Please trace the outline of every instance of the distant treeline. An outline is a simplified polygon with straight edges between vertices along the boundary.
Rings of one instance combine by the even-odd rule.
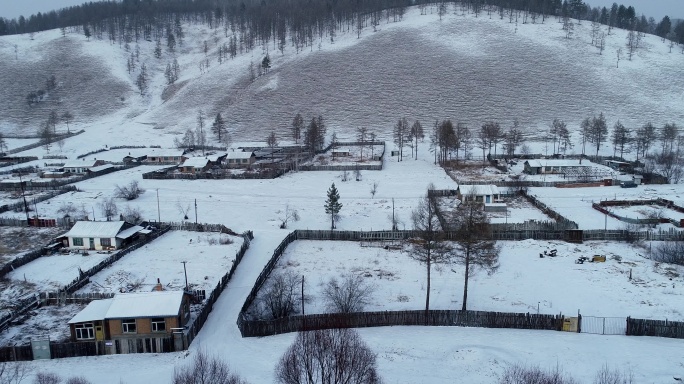
[[[397,21],[403,17],[406,7],[417,4],[423,11],[427,5],[441,14],[451,5],[476,13],[499,13],[503,17],[503,9],[512,9],[531,17],[524,17],[522,22],[536,22],[537,17],[560,16],[593,21],[613,27],[636,30],[645,33],[651,33],[684,44],[684,21],[674,26],[667,16],[659,22],[645,16],[638,16],[634,7],[614,4],[609,8],[592,8],[581,0],[465,0],[458,2],[411,0],[294,0],[282,1],[246,0],[242,1],[230,0],[124,0],[93,2],[15,19],[0,18],[0,35],[31,33],[60,28],[65,32],[67,28],[79,27],[85,35],[102,38],[105,33],[110,40],[125,39],[129,42],[142,38],[147,40],[168,38],[168,34],[174,32],[174,26],[181,21],[206,23],[214,28],[223,27],[226,32],[249,31],[249,36],[241,36],[255,41],[268,42],[271,38],[276,44],[276,37],[284,43],[287,30],[296,40],[306,43],[316,37],[332,34],[331,39],[336,31],[360,29],[370,24],[376,27],[382,19]]]

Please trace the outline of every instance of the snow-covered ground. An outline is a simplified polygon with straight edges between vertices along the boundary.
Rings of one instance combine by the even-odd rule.
[[[178,290],[185,288],[185,276],[182,261],[186,262],[189,289],[204,289],[209,293],[230,269],[236,253],[242,244],[242,238],[218,233],[203,233],[184,231],[171,231],[146,245],[132,252],[91,278],[90,283],[78,292],[142,292],[152,290],[158,279],[166,290]],[[233,242],[230,244],[220,244],[228,240]]]
[[[16,269],[8,274],[10,279],[28,282],[35,284],[37,289],[41,291],[56,291],[63,288],[66,284],[79,277],[79,268],[83,271],[90,269],[111,255],[105,252],[101,253],[91,251],[85,256],[77,253],[63,254],[58,253],[50,256],[44,256]]]
[[[577,223],[581,229],[625,229],[627,224],[619,220],[607,216],[592,208],[591,204],[603,200],[640,200],[655,199],[659,197],[674,201],[678,205],[684,204],[684,185],[642,185],[635,188],[621,188],[617,186],[607,187],[573,188],[530,188],[530,193],[538,198],[545,204],[551,207],[565,217]],[[658,227],[665,229],[672,228],[672,224],[662,224]]]
[[[229,131],[233,139],[262,140],[277,126],[279,139],[286,137],[294,114],[324,116],[330,132],[353,137],[355,128],[365,126],[387,139],[397,118],[420,119],[424,126],[444,117],[467,123],[475,130],[485,120],[499,120],[504,127],[517,117],[528,132],[540,134],[555,117],[565,120],[573,131],[585,117],[604,111],[610,127],[618,119],[632,130],[650,120],[657,126],[684,119],[682,58],[654,36],[646,36],[636,58],[614,67],[615,50],[624,45],[626,30],[615,30],[608,36],[606,52],[600,56],[589,43],[590,23],[576,24],[574,37],[566,40],[560,24],[551,18],[543,24],[515,26],[496,18],[448,15],[440,22],[436,13],[421,15],[412,7],[402,22],[379,25],[379,32],[339,33],[333,45],[325,41],[316,49],[272,55],[272,70],[251,84],[246,78],[249,61],[259,61],[265,52],[251,51],[200,73],[197,63],[205,57],[200,45],[215,33],[202,25],[186,25],[186,43],[177,55],[182,68],[178,92],[164,99],[163,69],[171,57],[166,51],[160,61],[152,57],[154,43],[141,42],[141,61],[146,63],[152,77],[149,94],[140,97],[133,86],[136,73],[127,74],[124,63],[130,54],[118,45],[69,33],[64,39],[56,29],[30,36],[9,36],[0,38],[0,79],[3,84],[29,84],[29,88],[0,87],[0,97],[9,101],[0,129],[9,134],[43,122],[52,102],[28,108],[23,95],[42,84],[58,62],[58,93],[47,98],[70,108],[76,117],[71,129],[85,129],[85,133],[65,140],[64,147],[50,150],[71,157],[108,145],[159,145],[171,149],[174,137],[195,126],[197,113],[230,115]],[[409,215],[430,182],[437,188],[456,189],[456,183],[434,164],[426,141],[419,148],[420,160],[386,161],[382,172],[363,172],[362,181],[342,182],[339,172],[292,173],[273,180],[141,180],[141,174],[161,167],[139,167],[76,183],[80,191],[66,194],[37,205],[41,216],[55,215],[61,203],[71,202],[101,218],[97,203],[113,195],[114,187],[136,180],[148,191],[132,202],[116,201],[119,205],[139,208],[145,218],[179,222],[184,217],[176,205],[197,207],[198,222],[222,223],[235,231],[254,230],[255,238],[234,277],[220,297],[204,327],[190,348],[190,355],[201,349],[218,354],[250,383],[272,383],[274,366],[295,335],[242,339],[234,322],[261,269],[290,228],[326,229],[330,222],[323,209],[326,189],[335,181],[343,206],[339,229],[388,229],[393,207],[402,220],[400,227],[410,228]],[[604,363],[616,368],[632,367],[637,382],[665,383],[682,376],[681,341],[646,337],[599,336],[543,331],[494,330],[448,327],[392,327],[360,330],[362,337],[378,355],[380,374],[389,383],[445,382],[490,383],[511,363],[539,364],[550,369],[560,364],[587,383]],[[511,308],[533,312],[538,302],[544,311],[603,315],[681,318],[680,280],[664,281],[663,268],[641,259],[626,245],[519,243],[506,243],[501,271],[491,277],[482,274],[473,277],[471,309]],[[169,383],[175,367],[185,363],[188,352],[158,355],[107,356],[32,362],[38,371],[54,371],[65,377],[77,372],[96,383]],[[641,186],[637,188],[532,189],[532,193],[585,229],[603,228],[605,216],[590,208],[592,200],[638,196],[664,197],[681,202],[679,186]],[[461,279],[445,268],[440,283],[447,288],[435,300],[458,305]],[[621,264],[611,258],[604,264],[573,264],[578,255],[594,254],[597,250],[623,257]],[[285,206],[298,210],[302,220],[278,229]],[[168,267],[170,283],[182,273],[178,255],[188,249],[184,243]],[[539,259],[538,252],[551,247],[558,249],[560,257]],[[548,143],[529,143],[533,153],[551,153]],[[625,274],[629,266],[642,284],[630,283]],[[20,154],[43,157],[47,151],[37,148]],[[92,158],[119,157],[121,153],[102,152]],[[623,224],[608,218],[608,228],[621,228]],[[575,132],[573,152],[582,152]],[[379,187],[374,199],[369,192],[376,181]],[[38,82],[15,80],[37,75]],[[409,292],[419,303],[422,292]],[[218,44],[225,42],[220,30],[216,34]],[[613,154],[606,145],[599,154]],[[16,59],[13,44],[21,46]],[[10,211],[2,216],[22,217]]]
[[[481,272],[470,279],[468,309],[504,312],[536,312],[538,302],[540,313],[571,315],[579,310],[584,314],[594,316],[668,319],[678,321],[684,320],[684,267],[661,265],[647,259],[648,250],[622,243],[587,242],[583,244],[526,240],[517,242],[505,241],[497,243],[501,249],[499,270],[491,276]],[[289,245],[273,273],[291,273],[308,278],[305,290],[307,313],[326,313],[322,290],[331,278],[339,279],[348,274],[364,277],[365,284],[373,287],[372,299],[364,309],[370,311],[415,310],[424,305],[426,290],[426,271],[424,266],[411,258],[411,248],[405,245],[401,251],[382,249],[381,245],[365,247],[360,242],[320,241],[297,241]],[[432,266],[431,309],[461,309],[464,268],[459,265],[446,264]],[[575,264],[575,260],[581,256],[592,256],[596,254],[607,256],[606,263]],[[538,254],[551,249],[558,250],[558,257],[539,258]],[[631,270],[632,280],[627,279]]]

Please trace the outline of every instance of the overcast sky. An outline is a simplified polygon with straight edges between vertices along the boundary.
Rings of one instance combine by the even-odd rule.
[[[673,18],[680,18],[684,19],[684,0],[626,0],[622,2],[618,0],[587,0],[586,2],[593,6],[603,6],[610,7],[614,1],[616,2],[634,6],[638,14],[644,14],[648,17],[654,17],[659,21],[663,16],[667,15]],[[15,18],[21,15],[27,17],[38,12],[44,12],[84,3],[86,0],[0,0],[0,17],[9,18]]]

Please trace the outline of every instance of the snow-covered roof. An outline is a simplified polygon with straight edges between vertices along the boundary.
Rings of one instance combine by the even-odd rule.
[[[143,230],[143,227],[139,226],[135,226],[131,227],[120,232],[116,235],[116,238],[125,239],[126,239]]]
[[[91,168],[97,166],[95,165],[98,160],[72,160],[70,161],[69,161],[64,164],[64,168]]]
[[[114,298],[106,314],[106,319],[136,318],[151,317],[170,317],[177,316],[181,305],[184,293],[183,291],[151,291],[153,292],[131,293],[117,294]]]
[[[246,159],[251,158],[254,154],[253,152],[233,151],[229,152],[228,151],[227,159]]]
[[[580,160],[556,159],[534,159],[525,161],[532,167],[586,167],[594,165],[589,161],[585,159],[580,164]]]
[[[114,165],[110,164],[104,164],[106,165],[97,166],[90,168],[90,171],[93,172],[97,172],[111,168],[114,168]]]
[[[498,187],[495,185],[459,185],[459,189],[461,194],[468,195],[472,194],[476,196],[493,195],[498,195],[499,193]]]
[[[120,232],[126,221],[79,221],[63,236],[70,237],[87,237],[112,238],[117,236]]]
[[[159,156],[168,157],[179,157],[183,155],[184,151],[179,149],[168,149],[156,148],[152,148],[147,150],[147,156],[150,157],[161,157]]]
[[[185,167],[204,168],[209,163],[209,159],[208,159],[204,157],[192,157],[187,159],[178,167]]]
[[[153,291],[151,292],[129,293],[116,294],[112,299],[95,300],[88,304],[82,311],[77,314],[68,322],[69,324],[87,322],[98,320],[132,318],[169,317],[173,317],[178,315],[181,305],[184,293],[183,291]]]
[[[98,320],[104,320],[107,312],[113,300],[114,299],[103,299],[99,300],[95,300],[91,302],[82,310],[73,317],[68,323],[70,324],[77,323],[90,322]]]

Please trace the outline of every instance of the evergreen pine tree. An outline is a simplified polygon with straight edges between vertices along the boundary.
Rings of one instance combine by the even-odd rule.
[[[338,190],[336,188],[334,182],[327,192],[327,199],[324,207],[326,214],[331,214],[331,230],[335,229],[335,218],[341,210],[342,204],[338,202],[340,198]]]

